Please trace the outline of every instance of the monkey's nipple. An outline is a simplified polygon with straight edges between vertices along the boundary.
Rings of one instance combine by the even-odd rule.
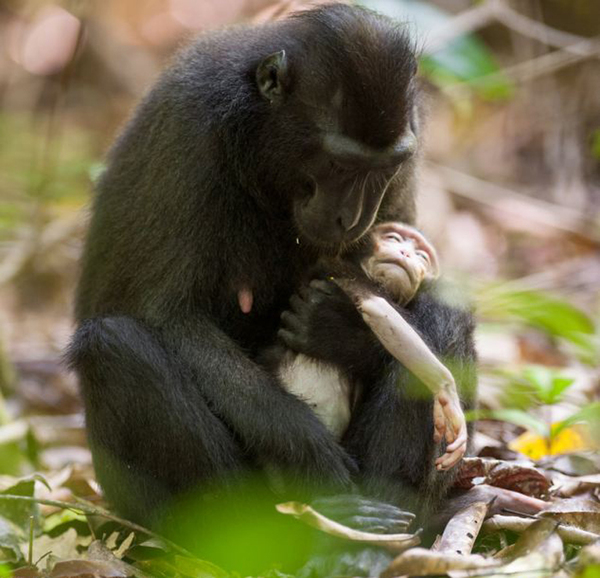
[[[253,294],[251,290],[247,288],[244,288],[238,291],[238,301],[241,311],[246,314],[250,313],[253,305]]]

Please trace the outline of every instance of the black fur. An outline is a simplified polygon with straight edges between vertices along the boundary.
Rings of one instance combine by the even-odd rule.
[[[437,472],[434,460],[444,452],[444,447],[433,442],[433,401],[430,391],[389,354],[362,319],[355,306],[332,281],[325,285],[304,287],[292,300],[292,312],[283,314],[283,330],[279,332],[284,342],[298,352],[336,365],[360,391],[342,444],[356,461],[360,471],[361,486],[365,494],[397,505],[418,514],[421,523],[427,524],[430,514],[438,509],[452,484],[457,468],[444,472]],[[452,372],[465,410],[473,407],[476,393],[476,356],[473,339],[474,323],[471,313],[463,302],[450,303],[451,294],[440,284],[426,283],[405,308],[394,306],[422,337],[430,348]],[[352,278],[357,292],[364,294],[379,294],[392,303],[392,299],[377,285],[368,280],[355,262],[341,267],[329,264],[329,271],[339,278]],[[272,350],[268,362],[274,369],[284,349]],[[322,278],[329,277],[320,269]]]
[[[359,238],[372,225],[369,210],[377,210],[377,220],[414,221],[414,158],[404,159],[393,176],[385,171],[341,170],[322,155],[322,127],[332,122],[331,103],[339,92],[334,129],[376,150],[387,148],[415,118],[414,56],[403,29],[385,18],[355,7],[332,5],[264,26],[231,29],[202,37],[175,60],[147,95],[109,154],[107,167],[97,187],[76,303],[77,328],[68,353],[69,363],[77,372],[85,405],[89,439],[100,484],[116,509],[136,521],[154,525],[173,499],[196,489],[232,487],[264,462],[275,463],[303,488],[349,489],[356,470],[355,460],[334,440],[305,404],[283,390],[274,378],[253,362],[255,355],[272,341],[290,296],[322,252],[336,251]],[[281,79],[284,95],[273,102],[263,97],[256,84],[256,70],[265,57],[284,50],[288,67]],[[357,209],[345,196],[358,184],[362,187],[358,225],[351,230],[342,227],[341,212]],[[377,438],[372,425],[365,425],[365,455],[352,449],[359,463],[369,463]],[[243,287],[250,288],[255,298],[251,314],[241,313],[236,294]],[[437,336],[439,317],[433,302],[422,333]],[[391,445],[406,447],[406,441],[390,437],[382,445],[383,455],[391,455]],[[447,336],[442,329],[440,350],[447,351]],[[347,338],[358,345],[360,332]]]

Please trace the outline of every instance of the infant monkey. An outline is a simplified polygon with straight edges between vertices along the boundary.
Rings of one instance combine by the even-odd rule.
[[[417,377],[434,394],[434,439],[438,444],[443,439],[447,441],[446,453],[435,460],[438,470],[446,470],[457,464],[464,455],[467,445],[467,433],[466,422],[455,382],[452,374],[437,358],[417,333],[388,299],[365,290],[364,286],[351,279],[335,279],[336,283],[353,299],[365,322],[372,330],[386,349],[407,369]],[[414,297],[423,281],[432,280],[439,276],[439,265],[435,249],[420,232],[410,226],[399,223],[391,222],[377,225],[372,232],[373,246],[372,253],[361,260],[360,265],[367,277],[384,289],[396,305],[404,306]]]
[[[444,438],[447,444],[446,453],[436,460],[437,469],[446,470],[457,464],[465,453],[467,442],[466,424],[455,382],[451,373],[435,356],[417,333],[394,306],[404,306],[414,297],[423,281],[435,279],[440,274],[436,251],[420,232],[410,226],[394,222],[379,224],[372,231],[370,248],[358,256],[355,263],[333,263],[327,270],[337,274],[331,279],[346,292],[356,305],[364,320],[387,350],[408,370],[416,376],[434,394],[434,439],[438,444]],[[344,374],[343,369],[286,349],[274,348],[262,359],[276,374],[285,388],[311,406],[314,412],[337,438],[341,439],[349,423],[353,404],[360,392],[360,384],[352,384]],[[248,298],[241,290],[237,298],[243,311]],[[386,297],[377,294],[372,285],[383,291]],[[317,284],[323,281],[312,281]]]

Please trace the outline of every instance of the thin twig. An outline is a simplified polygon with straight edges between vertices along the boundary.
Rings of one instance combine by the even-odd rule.
[[[30,515],[29,520],[29,532],[28,555],[28,565],[31,566],[33,565],[33,552],[34,530],[34,517]]]
[[[566,51],[583,56],[598,57],[598,50],[586,43],[587,39],[577,35],[559,30],[521,14],[505,3],[505,0],[492,0],[490,5],[493,9],[494,14],[497,20],[509,28],[519,33],[524,36],[537,40],[542,43],[558,48],[562,48]]]
[[[56,507],[61,509],[74,510],[81,512],[87,516],[100,516],[130,529],[136,532],[142,533],[161,541],[174,551],[184,556],[192,558],[197,558],[193,554],[175,543],[152,531],[144,527],[114,515],[102,509],[79,503],[75,504],[71,503],[53,500],[43,499],[27,496],[22,496],[6,494],[0,494],[0,501],[18,501]]]
[[[526,218],[533,222],[586,239],[594,243],[600,243],[600,235],[593,220],[578,211],[541,200],[530,197],[524,194],[484,180],[449,167],[429,162],[428,164],[434,172],[441,176],[450,192],[493,209],[494,213],[515,214],[520,218]],[[506,200],[513,200],[513,206],[507,205]]]
[[[521,14],[506,4],[505,0],[487,0],[487,1],[452,17],[449,21],[431,31],[430,38],[425,47],[424,54],[430,54],[439,50],[458,37],[474,32],[488,25],[495,20],[507,27],[523,35],[543,43],[581,56],[598,57],[597,43],[588,44],[588,39],[581,36],[559,30]]]
[[[525,513],[511,509],[512,508],[502,508],[502,511],[516,516],[534,519],[538,519],[536,515]]]
[[[554,51],[490,74],[442,88],[442,92],[449,95],[460,93],[467,87],[482,85],[508,77],[517,82],[527,82],[548,74],[554,73],[561,69],[574,64],[588,58],[600,56],[600,44],[597,37],[583,40],[563,49]]]

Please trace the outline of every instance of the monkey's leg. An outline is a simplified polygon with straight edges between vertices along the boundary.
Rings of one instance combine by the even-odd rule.
[[[311,538],[303,527],[276,512],[273,498],[255,469],[254,457],[241,444],[229,427],[213,413],[196,382],[197,377],[181,358],[175,357],[162,345],[163,340],[137,321],[123,316],[85,321],[75,335],[69,354],[71,364],[78,372],[87,415],[88,434],[98,478],[110,502],[125,517],[154,528],[204,558],[245,575],[256,575],[273,561],[290,568],[300,564],[309,549],[305,542]],[[267,545],[276,539],[280,545],[274,553]],[[248,411],[242,404],[239,411]]]
[[[354,462],[306,404],[285,390],[276,378],[250,359],[240,347],[216,326],[202,318],[193,318],[162,329],[166,346],[192,374],[196,385],[213,413],[221,419],[240,441],[244,448],[263,464],[273,464],[285,476],[288,487],[294,489],[290,497],[314,496],[324,491],[347,491],[352,487],[351,476],[356,470]]]
[[[78,374],[86,412],[88,434],[98,478],[108,498],[123,515],[143,523],[153,523],[160,509],[175,495],[194,488],[198,483],[232,480],[245,465],[243,454],[227,427],[210,411],[205,400],[181,365],[169,357],[155,336],[139,322],[126,317],[91,319],[83,323],[74,336],[68,355],[70,364]]]

